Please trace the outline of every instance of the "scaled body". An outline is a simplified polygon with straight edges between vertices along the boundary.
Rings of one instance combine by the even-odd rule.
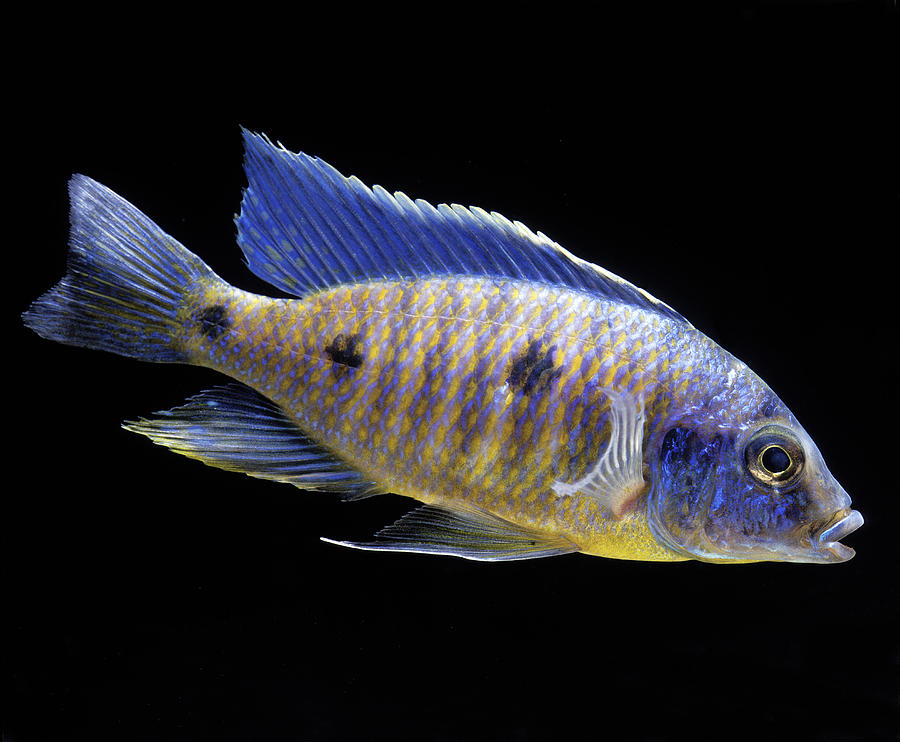
[[[643,396],[648,412],[647,445],[658,444],[659,433],[687,410],[704,410],[710,425],[722,414],[719,389],[709,378],[728,380],[727,370],[738,363],[692,328],[648,311],[593,298],[584,293],[528,282],[462,277],[345,285],[300,301],[273,300],[213,284],[186,314],[191,360],[231,375],[274,400],[295,419],[300,428],[341,455],[365,476],[394,492],[436,505],[466,502],[514,522],[559,533],[584,551],[619,556],[637,555],[633,541],[624,548],[617,534],[627,528],[647,558],[672,558],[653,541],[640,515],[621,520],[609,517],[595,497],[557,495],[552,482],[581,478],[596,462],[610,434],[608,389]],[[218,306],[236,323],[213,336],[192,319]],[[344,357],[335,361],[334,345],[344,345]],[[741,400],[742,404],[765,404],[762,398]]]
[[[574,551],[637,559],[739,561],[770,559],[837,561],[853,553],[835,541],[861,522],[808,438],[781,402],[757,376],[665,305],[612,275],[573,257],[545,238],[484,211],[440,208],[367,188],[313,160],[289,153],[247,134],[249,188],[238,224],[240,243],[254,271],[298,299],[271,299],[231,287],[128,204],[88,179],[73,180],[73,275],[112,271],[123,284],[160,283],[147,295],[100,314],[86,305],[96,286],[84,287],[69,276],[26,315],[26,322],[47,337],[156,360],[185,362],[212,367],[256,391],[228,388],[202,395],[182,409],[128,426],[167,446],[218,466],[356,497],[391,491],[427,505],[362,547],[446,553],[482,559],[522,558]],[[139,242],[151,264],[132,265],[135,276],[102,265],[103,260],[122,261],[122,241]]]

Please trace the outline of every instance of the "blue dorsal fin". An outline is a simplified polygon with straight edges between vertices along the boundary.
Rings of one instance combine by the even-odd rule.
[[[413,201],[400,191],[392,195],[378,185],[371,189],[354,176],[347,178],[322,160],[302,153],[295,154],[260,135],[244,130],[246,176],[248,181],[237,223],[239,244],[253,273],[291,295],[301,297],[336,285],[375,280],[408,280],[431,275],[478,275],[535,281],[589,292],[602,297],[651,310],[684,321],[673,309],[621,278],[570,253],[541,233],[534,233],[524,225],[483,209],[441,204],[436,207],[420,199]]]

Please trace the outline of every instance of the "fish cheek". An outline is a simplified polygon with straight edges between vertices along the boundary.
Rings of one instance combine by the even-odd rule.
[[[798,488],[789,491],[777,492],[757,486],[746,478],[735,477],[727,486],[719,487],[708,511],[706,530],[708,538],[722,549],[734,553],[747,552],[761,546],[771,547],[781,543],[792,543],[796,541],[795,529],[808,519],[806,511],[809,500],[804,489]]]
[[[705,436],[689,428],[679,427],[668,431],[661,444],[648,505],[648,518],[652,532],[660,542],[678,552],[697,557],[703,555],[708,510],[718,488],[717,481],[728,443],[721,435]]]

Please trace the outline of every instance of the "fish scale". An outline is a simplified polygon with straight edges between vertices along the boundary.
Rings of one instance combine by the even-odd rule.
[[[762,380],[665,304],[608,271],[580,260],[541,234],[482,209],[430,204],[347,178],[316,158],[289,152],[245,131],[247,185],[237,223],[238,242],[252,271],[294,298],[274,299],[233,288],[136,208],[91,179],[76,175],[71,182],[72,226],[67,274],[24,315],[25,323],[45,337],[151,361],[191,363],[214,368],[237,382],[192,396],[184,406],[124,425],[173,450],[219,467],[354,498],[393,492],[424,503],[365,543],[335,542],[373,550],[417,551],[491,560],[532,558],[576,551],[632,559],[730,561],[844,561],[854,554],[838,540],[862,523],[808,435]]]
[[[659,328],[659,319],[628,308],[602,315],[598,302],[574,292],[518,283],[511,291],[504,281],[464,278],[340,287],[303,300],[277,300],[211,286],[197,303],[225,307],[234,319],[229,342],[213,344],[209,349],[194,329],[196,347],[190,360],[208,365],[268,394],[312,436],[376,481],[392,481],[393,490],[432,504],[462,499],[504,517],[513,517],[584,541],[609,531],[608,513],[591,497],[562,498],[552,492],[553,480],[580,478],[600,454],[610,431],[603,387],[607,380],[631,392],[652,388],[647,407],[661,411],[669,407],[672,395],[666,392],[669,377],[677,380],[673,364],[651,360],[669,357],[649,342],[640,344],[641,354],[621,353],[622,335],[646,327]],[[508,368],[535,338],[557,349],[559,376],[542,394],[521,394],[507,384]],[[359,337],[365,360],[359,368],[340,367],[322,349],[338,335]],[[585,535],[570,528],[573,515],[591,527]],[[681,336],[657,332],[670,342]],[[195,306],[185,310],[190,317],[200,310]]]

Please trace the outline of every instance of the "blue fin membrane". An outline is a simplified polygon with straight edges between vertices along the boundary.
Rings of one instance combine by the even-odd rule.
[[[581,290],[630,305],[644,307],[684,321],[674,310],[618,276],[574,256],[540,232],[536,234],[522,224],[482,209],[442,204],[436,208],[424,200],[412,200],[399,191],[392,195],[378,185],[371,189],[354,176],[347,178],[322,160],[302,153],[295,154],[261,136],[244,130],[246,176],[248,181],[237,223],[239,244],[253,273],[289,294],[302,297],[335,285],[374,280],[405,280],[434,275],[480,275],[541,282]]]
[[[244,473],[254,477],[289,483],[304,489],[338,492],[350,499],[362,498],[382,492],[375,484],[302,434],[278,407],[250,388],[239,384],[230,384],[208,390],[188,399],[185,405],[172,410],[155,413],[160,417],[123,423],[125,429],[148,436],[155,443],[211,466]]]
[[[68,344],[104,350],[148,361],[181,363],[185,360],[177,342],[182,328],[177,319],[177,312],[185,292],[194,281],[215,279],[215,275],[203,261],[163,231],[136,207],[101,184],[83,175],[74,175],[69,182],[71,224],[66,274],[58,284],[37,300],[23,316],[25,324],[43,337]]]
[[[576,552],[577,548],[562,537],[555,537],[517,525],[485,512],[471,510],[461,511],[426,505],[409,512],[394,523],[378,532],[374,542],[351,542],[322,539],[328,543],[366,550],[422,553],[453,556],[482,561],[507,561],[546,557]]]

